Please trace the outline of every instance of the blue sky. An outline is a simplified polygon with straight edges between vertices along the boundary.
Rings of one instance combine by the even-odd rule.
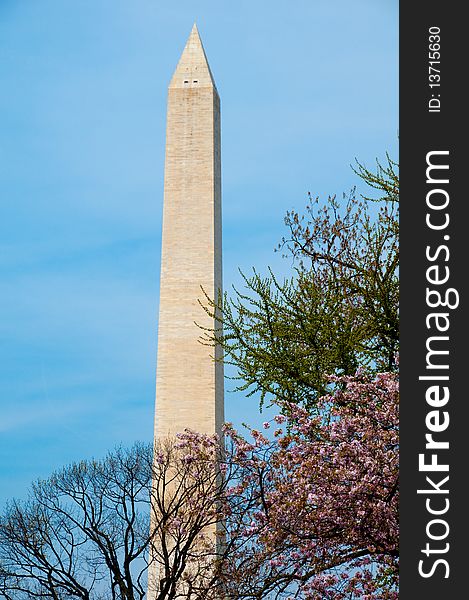
[[[31,481],[70,461],[103,454],[114,445],[152,438],[165,131],[166,89],[193,24],[196,20],[222,100],[223,240],[225,289],[240,281],[236,268],[264,270],[269,264],[279,273],[288,273],[289,264],[272,251],[283,234],[283,215],[288,208],[303,209],[308,191],[320,196],[348,191],[357,181],[349,166],[356,157],[369,166],[387,151],[397,158],[398,136],[398,30],[397,0],[257,2],[122,0],[0,0],[0,272],[0,505],[10,496],[22,497]],[[261,421],[255,400],[226,393],[226,416],[236,423]]]

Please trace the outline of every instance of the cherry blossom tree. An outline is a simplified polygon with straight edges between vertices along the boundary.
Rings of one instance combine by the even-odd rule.
[[[397,599],[398,535],[398,383],[396,374],[381,374],[373,380],[366,376],[334,378],[341,389],[319,401],[321,415],[313,416],[306,410],[293,404],[283,407],[283,414],[275,418],[273,436],[252,429],[250,442],[228,426],[227,433],[234,447],[233,459],[243,468],[243,480],[232,489],[235,496],[242,491],[257,500],[243,515],[242,521],[232,523],[234,546],[226,574],[228,588],[238,598],[297,598],[324,600],[369,599]]]

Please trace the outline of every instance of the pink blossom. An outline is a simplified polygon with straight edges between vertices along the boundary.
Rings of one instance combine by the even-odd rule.
[[[242,565],[261,569],[261,558],[268,561],[271,577],[276,572],[292,572],[301,578],[301,597],[312,599],[381,598],[388,600],[397,599],[398,522],[398,408],[399,390],[397,376],[393,374],[380,374],[372,381],[362,373],[357,377],[333,378],[341,385],[339,391],[320,400],[321,417],[313,417],[296,405],[284,405],[284,414],[274,418],[275,423],[289,423],[285,431],[277,428],[273,442],[252,431],[257,443],[246,455],[245,442],[240,434],[228,433],[234,444],[233,460],[239,467],[248,486],[244,491],[262,489],[260,501],[250,513],[250,525],[246,531],[251,546],[243,546]],[[336,577],[333,571],[339,564],[341,575]],[[248,547],[253,554],[248,560]],[[261,459],[265,468],[259,469]],[[317,575],[308,576],[309,570]]]

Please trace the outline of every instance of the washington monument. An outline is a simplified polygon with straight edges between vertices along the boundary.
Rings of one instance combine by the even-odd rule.
[[[220,433],[224,418],[223,364],[210,357],[214,350],[198,342],[201,332],[194,322],[213,329],[216,323],[202,309],[198,301],[203,295],[201,287],[210,298],[216,299],[222,288],[221,192],[220,127],[220,99],[195,23],[168,88],[163,220],[156,388],[155,440],[188,429],[207,434]],[[215,347],[215,357],[220,358],[220,349]]]
[[[198,302],[205,294],[216,300],[222,289],[221,190],[220,131],[220,102],[217,90],[197,29],[194,25],[168,88],[162,243],[155,418],[155,443],[163,441],[188,428],[203,434],[220,434],[224,418],[223,362],[212,358],[221,359],[221,349],[204,346],[199,341],[201,331],[196,324],[212,329],[217,325],[215,319],[206,314]],[[160,576],[158,564],[154,563],[149,567],[148,600],[156,598]],[[217,528],[213,528],[214,542]]]

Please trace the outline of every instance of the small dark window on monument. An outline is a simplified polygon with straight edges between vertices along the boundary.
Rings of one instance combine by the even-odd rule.
[[[184,84],[188,84],[190,82],[188,80],[184,80]]]
[[[198,83],[198,80],[193,80],[193,83]]]

